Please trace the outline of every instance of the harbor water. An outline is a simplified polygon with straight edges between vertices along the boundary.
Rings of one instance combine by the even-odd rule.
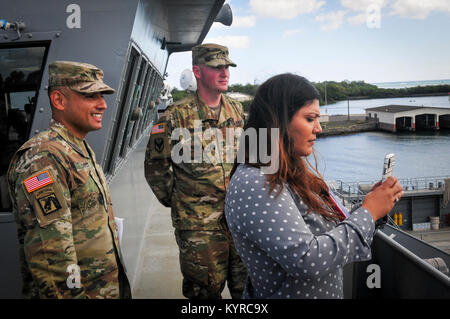
[[[367,132],[350,135],[324,137],[316,140],[315,149],[319,171],[326,180],[340,180],[346,182],[355,182],[376,181],[381,178],[383,160],[385,155],[389,153],[395,153],[396,159],[394,175],[399,178],[408,178],[442,176],[450,176],[450,130],[442,130],[438,132],[425,131],[421,132],[401,132],[397,133],[381,132]],[[309,162],[314,163],[312,156]]]
[[[438,131],[424,131],[391,133],[383,131],[358,133],[350,135],[323,137],[318,139],[315,144],[315,150],[317,158],[318,170],[326,180],[340,180],[346,182],[359,182],[376,181],[381,178],[382,164],[385,155],[389,153],[396,153],[396,162],[394,170],[394,175],[399,178],[408,178],[442,176],[450,176],[450,130],[442,129]],[[433,96],[431,97],[420,97],[377,99],[350,101],[350,114],[364,114],[366,108],[395,104],[400,105],[422,105],[432,107],[439,107],[450,108],[450,102],[448,96]],[[321,107],[321,113],[336,114],[347,114],[347,100]],[[314,163],[312,155],[309,162]]]

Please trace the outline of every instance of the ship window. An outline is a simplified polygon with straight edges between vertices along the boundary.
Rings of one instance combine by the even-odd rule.
[[[142,133],[145,122],[146,116],[148,109],[149,94],[150,88],[150,80],[153,72],[153,68],[149,65],[148,66],[144,82],[144,86],[145,86],[143,93],[141,97],[140,106],[142,112],[142,116],[139,120],[138,130],[137,134],[140,136]]]
[[[144,74],[141,80],[140,78],[141,88],[141,92],[138,103],[135,107],[135,108],[139,108],[141,116],[134,122],[134,124],[132,136],[130,139],[129,146],[131,147],[136,140],[137,140],[139,136],[140,130],[139,131],[141,120],[142,122],[143,108],[143,103],[144,105],[146,91],[148,86],[146,82],[148,73],[149,73],[149,63],[145,62],[143,74]]]
[[[148,80],[148,89],[146,93],[146,98],[144,102],[144,107],[143,111],[144,111],[143,115],[141,129],[140,127],[141,133],[148,125],[149,124],[148,119],[154,109],[153,107],[152,109],[152,101],[154,102],[152,99],[152,93],[154,89],[155,81],[157,74],[156,70],[152,68],[151,73]]]
[[[113,174],[116,168],[126,156],[129,150],[141,136],[145,128],[149,125],[154,114],[152,111],[157,109],[150,109],[151,102],[156,100],[155,95],[160,93],[162,83],[162,79],[159,73],[135,44],[131,44],[127,67],[121,90],[121,97],[119,101],[119,108],[115,117],[115,122],[106,164],[106,173]],[[136,116],[140,109],[141,114],[140,118]]]
[[[157,104],[157,100],[161,92],[162,88],[163,81],[160,75],[156,72],[154,72],[154,75],[151,80],[151,90],[149,94],[149,106],[151,102],[152,102],[156,103],[152,109],[148,109],[147,114],[145,114],[145,127],[147,127],[154,119],[155,118],[158,106]]]
[[[45,44],[19,44],[12,46],[0,45],[0,143],[2,150],[2,155],[0,158],[0,211],[11,211],[11,203],[9,198],[6,173],[11,159],[18,148],[28,139],[31,128],[43,71],[45,64],[45,59],[48,46]]]
[[[121,138],[125,137],[120,133],[122,133],[124,129],[123,120],[127,111],[127,107],[129,104],[130,96],[130,92],[133,92],[134,80],[133,82],[136,67],[137,67],[139,58],[139,54],[137,50],[132,46],[129,58],[122,90],[121,94],[119,110],[115,118],[114,131],[110,145],[107,167],[107,172],[112,173],[114,172],[117,153],[118,148],[116,146],[121,142]]]
[[[128,147],[133,143],[132,138],[135,128],[136,124],[136,120],[133,119],[133,115],[136,110],[138,110],[139,104],[139,100],[142,92],[143,86],[143,82],[145,66],[146,61],[143,59],[141,59],[140,67],[139,68],[138,77],[135,85],[134,85],[132,98],[127,119],[126,127],[122,142],[120,154],[121,157],[125,157]]]

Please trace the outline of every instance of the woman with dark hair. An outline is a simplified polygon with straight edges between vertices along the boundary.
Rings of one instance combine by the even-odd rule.
[[[348,263],[371,259],[371,244],[375,230],[375,221],[385,216],[404,193],[396,178],[391,177],[384,183],[379,182],[366,197],[361,207],[356,210],[346,219],[342,218],[330,196],[328,186],[306,158],[312,153],[315,139],[322,130],[319,121],[319,93],[307,79],[293,74],[281,74],[271,78],[261,85],[256,93],[244,131],[256,130],[257,141],[241,140],[240,149],[225,200],[225,215],[237,249],[248,270],[248,278],[243,298],[343,298],[343,266]],[[272,149],[269,162],[262,159],[260,149],[263,145],[265,150]],[[274,140],[270,139],[272,129],[278,129],[279,137]],[[278,170],[268,172],[263,170],[275,164]]]

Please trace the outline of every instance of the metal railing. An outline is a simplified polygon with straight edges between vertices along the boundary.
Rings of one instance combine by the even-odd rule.
[[[358,184],[352,183],[346,183],[337,179],[336,181],[332,181],[326,182],[335,195],[340,199],[342,203],[347,209],[351,210],[361,203],[362,203],[366,193],[361,190],[358,186]]]
[[[450,178],[450,176],[435,176],[433,177],[423,177],[404,179],[399,179],[399,181],[405,191],[413,191],[430,190],[443,189],[445,186],[445,180]]]
[[[443,189],[445,186],[445,180],[450,178],[450,176],[434,176],[430,177],[402,178],[398,179],[401,185],[405,191],[412,191],[435,190]],[[364,195],[368,193],[377,181],[345,182],[338,180],[326,182],[331,189],[339,194],[350,195]]]
[[[345,207],[350,211],[361,205],[365,196],[372,188],[377,181],[359,182],[352,182],[348,183],[338,180],[333,181],[328,181],[327,183],[331,190],[340,200]],[[398,179],[401,185],[405,191],[409,192],[429,190],[444,190],[445,186],[445,180],[450,178],[450,176],[433,176],[431,177],[426,177],[408,178]],[[396,228],[399,228],[388,214],[387,216],[389,224]]]

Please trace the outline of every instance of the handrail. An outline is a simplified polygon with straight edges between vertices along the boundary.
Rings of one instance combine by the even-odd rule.
[[[334,182],[333,181],[327,182],[328,185],[331,190],[341,201],[343,205],[351,211],[361,205],[364,199],[367,192],[362,191],[360,187],[360,183],[354,184],[348,184],[339,180]],[[395,222],[388,214],[387,217],[387,224],[388,224],[395,228],[400,229],[400,228]],[[338,185],[335,185],[337,181]]]
[[[442,188],[445,184],[445,179],[449,179],[450,177],[449,175],[445,176],[430,176],[426,177],[404,178],[398,178],[399,182],[405,191],[433,190]],[[348,182],[344,182],[340,180],[336,180],[334,181],[329,181],[330,184],[336,183],[340,185],[340,189],[347,193],[357,194],[361,190],[360,186],[365,185],[373,185],[379,181],[368,181]],[[347,191],[350,189],[352,191]],[[364,192],[361,193],[365,194]]]
[[[381,231],[378,231],[376,235],[386,243],[388,244],[398,252],[400,253],[412,262],[420,267],[421,269],[445,284],[446,286],[450,288],[450,278],[425,261],[409,250],[392,239]]]

